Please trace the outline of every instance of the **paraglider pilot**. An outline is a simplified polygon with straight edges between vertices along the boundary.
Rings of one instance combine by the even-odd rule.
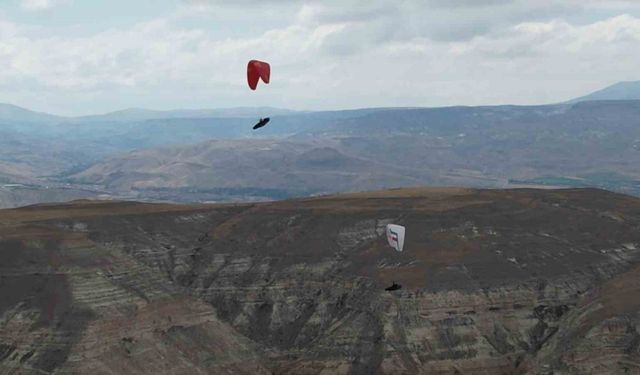
[[[264,118],[261,118],[258,123],[254,125],[253,129],[255,130],[260,128],[266,125],[270,120],[270,118],[268,117]]]

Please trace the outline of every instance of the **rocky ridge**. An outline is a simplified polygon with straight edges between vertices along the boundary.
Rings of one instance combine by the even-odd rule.
[[[406,189],[257,204],[183,206],[113,202],[80,201],[62,205],[45,205],[0,211],[0,362],[2,373],[227,373],[364,374],[379,373],[434,374],[532,374],[637,373],[639,369],[640,239],[640,199],[596,190],[526,190]],[[397,253],[387,248],[381,229],[390,221],[407,226],[405,252]],[[391,294],[383,289],[394,281],[404,286]]]

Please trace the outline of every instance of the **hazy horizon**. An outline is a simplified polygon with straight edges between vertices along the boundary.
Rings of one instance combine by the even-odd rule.
[[[291,111],[292,113],[303,112],[326,112],[353,111],[371,109],[382,109],[386,108],[393,109],[432,109],[452,107],[484,107],[517,106],[528,107],[526,106],[549,105],[561,104],[576,98],[569,98],[566,100],[556,102],[533,104],[519,104],[507,103],[470,105],[460,104],[452,104],[437,106],[406,106],[400,105],[392,107],[388,106],[350,107],[325,108],[321,109],[308,108],[292,109],[292,108],[268,106],[250,106],[202,107],[167,107],[163,108],[143,107],[133,107],[116,108],[111,110],[79,114],[64,114],[47,111],[40,111],[36,109],[8,102],[2,102],[1,104],[14,106],[31,111],[61,117],[70,117],[68,118],[99,116],[112,114],[121,112],[134,111],[169,112],[192,111],[218,111],[267,108],[274,110]],[[585,95],[592,93],[586,92]],[[610,87],[610,85],[603,88]]]

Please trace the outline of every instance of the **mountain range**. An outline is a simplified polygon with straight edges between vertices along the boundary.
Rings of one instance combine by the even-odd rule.
[[[34,111],[10,104],[0,103],[0,121],[53,123],[58,122],[125,122],[151,120],[157,119],[196,118],[251,118],[271,116],[279,116],[306,113],[318,113],[318,111],[297,111],[286,109],[270,107],[243,107],[212,109],[193,109],[155,110],[140,108],[130,108],[102,114],[79,116],[62,116]],[[594,92],[568,101],[568,103],[574,103],[586,101],[617,100],[640,100],[640,81],[626,81],[616,83]],[[345,113],[354,112],[364,112],[389,109],[395,108],[371,108],[371,109],[336,111],[324,111],[325,114],[333,114],[340,118],[339,113]],[[401,108],[405,109],[416,109],[414,108]]]
[[[593,186],[640,195],[640,100],[589,100],[550,105],[423,108],[377,108],[322,112],[292,111],[270,108],[239,108],[223,110],[196,110],[154,111],[133,109],[102,115],[69,118],[32,112],[10,105],[0,106],[0,208],[53,200],[92,197],[189,202],[198,201],[259,200],[407,186],[433,185],[491,187],[540,186]],[[259,113],[268,113],[273,121],[260,131],[250,130]],[[597,95],[620,91],[614,86]],[[622,85],[629,91],[639,83]]]
[[[602,100],[640,100],[640,81],[628,81],[624,82],[620,82],[582,97],[574,99],[570,102]]]

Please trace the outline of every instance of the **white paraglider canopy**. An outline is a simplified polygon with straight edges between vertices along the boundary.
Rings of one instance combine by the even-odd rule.
[[[403,251],[403,248],[405,236],[405,227],[399,225],[393,224],[387,224],[386,228],[386,232],[387,238],[389,245],[397,251]]]

